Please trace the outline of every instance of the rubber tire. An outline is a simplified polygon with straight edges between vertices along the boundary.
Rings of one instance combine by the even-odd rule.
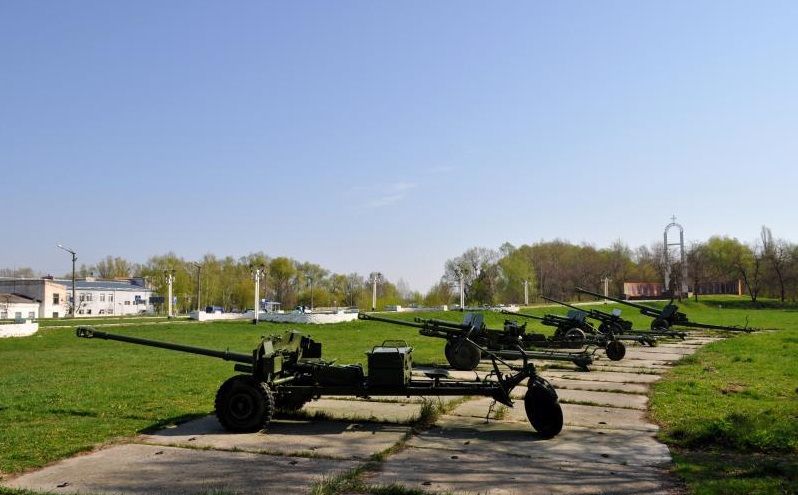
[[[556,393],[551,385],[547,381],[537,376],[535,380],[529,388],[524,398],[524,403],[526,415],[532,426],[542,438],[551,438],[559,434],[563,426],[563,414]]]
[[[606,354],[609,359],[613,361],[617,361],[621,360],[625,356],[626,348],[623,342],[616,340],[611,340],[607,345],[605,349]]]
[[[459,344],[451,341],[447,341],[444,351],[446,358],[452,368],[462,371],[471,371],[476,369],[479,364],[481,357],[481,351],[477,348],[466,342]]]
[[[586,335],[584,331],[579,328],[575,327],[568,330],[565,334],[565,340],[572,342],[582,342],[586,340]]]
[[[218,390],[215,401],[215,412],[218,420],[227,431],[238,433],[251,432],[257,432],[267,427],[275,412],[275,400],[271,390],[267,384],[261,382],[249,375],[237,375],[224,382]]]
[[[655,318],[651,323],[650,326],[651,330],[655,330],[662,329],[667,330],[670,326],[667,320],[659,318]]]

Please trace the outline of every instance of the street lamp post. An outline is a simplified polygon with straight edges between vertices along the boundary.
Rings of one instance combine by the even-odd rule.
[[[308,277],[310,286],[310,292],[311,302],[310,300],[311,312],[312,312],[314,308],[313,288],[313,284],[314,280],[313,277]]]
[[[529,301],[528,284],[528,280],[524,280],[524,294],[525,306],[529,306]]]
[[[174,279],[175,271],[174,269],[164,270],[168,286],[168,318],[173,318],[173,306],[172,308],[173,300],[173,283]]]
[[[201,310],[201,272],[202,266],[200,263],[194,262],[193,264],[197,270],[197,312],[199,313]]]
[[[377,288],[377,284],[382,281],[382,274],[379,272],[372,272],[370,275],[370,279],[372,283],[372,311],[376,311]]]
[[[459,280],[460,304],[460,312],[464,311],[465,302],[464,279],[464,275],[462,269],[456,266],[455,272]]]
[[[260,299],[259,297],[260,293],[260,280],[264,274],[264,266],[262,265],[251,267],[253,278],[255,283],[254,304],[254,316],[252,322],[253,324],[257,324],[259,321]]]
[[[58,244],[57,247],[71,254],[72,260],[72,296],[71,317],[75,318],[76,312],[77,299],[76,296],[76,265],[77,257],[75,251],[66,247],[61,244]]]

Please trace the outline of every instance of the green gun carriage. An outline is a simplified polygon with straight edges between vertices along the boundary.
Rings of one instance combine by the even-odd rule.
[[[545,344],[552,347],[563,347],[577,345],[592,346],[604,349],[607,356],[610,360],[617,361],[624,358],[626,351],[625,345],[611,334],[606,334],[598,331],[587,319],[587,312],[577,309],[572,309],[564,316],[549,314],[540,316],[506,310],[501,311],[505,314],[539,321],[542,325],[555,327],[554,335],[546,340]]]
[[[414,378],[412,372],[412,348],[403,342],[386,342],[368,352],[369,374],[359,364],[339,365],[322,359],[322,344],[297,331],[290,331],[280,336],[265,337],[251,354],[220,351],[103,332],[90,327],[77,327],[76,335],[81,338],[111,340],[207,356],[235,362],[234,370],[242,374],[231,377],[219,387],[215,400],[215,414],[222,426],[230,432],[254,432],[267,428],[276,412],[298,410],[308,402],[324,396],[353,396],[365,398],[379,396],[485,396],[513,408],[510,391],[527,380],[527,391],[524,398],[525,413],[533,427],[543,439],[555,436],[562,430],[563,418],[557,394],[552,385],[538,374],[534,365],[525,359],[520,366],[511,365],[492,354],[493,371],[483,378],[476,381],[450,379],[446,370],[427,370],[425,379]],[[509,367],[509,373],[502,373],[496,361]]]
[[[661,309],[636,303],[621,299],[602,295],[582,288],[575,288],[578,292],[594,296],[595,297],[605,299],[636,308],[640,313],[653,319],[649,327],[654,331],[665,331],[670,330],[672,326],[733,332],[751,332],[757,329],[748,327],[716,325],[689,321],[686,314],[678,311],[679,307],[673,303],[673,299]]]
[[[485,349],[491,354],[510,360],[525,359],[541,359],[571,362],[584,371],[588,371],[593,361],[593,353],[583,350],[576,352],[564,352],[543,348],[553,347],[549,339],[544,335],[527,333],[525,325],[519,325],[515,322],[505,321],[503,329],[492,329],[485,326],[483,315],[479,313],[466,313],[462,323],[436,319],[415,318],[413,322],[365,313],[358,313],[358,319],[377,321],[419,329],[419,335],[446,339],[444,353],[448,363],[455,369],[469,371],[476,369],[479,364]],[[580,344],[569,343],[570,348],[583,348]]]
[[[621,310],[616,308],[610,313],[595,309],[581,309],[575,306],[565,302],[544,296],[539,296],[545,300],[575,310],[580,310],[585,312],[588,318],[595,320],[599,322],[598,331],[603,334],[611,335],[617,340],[633,341],[645,345],[653,346],[656,345],[658,337],[677,337],[683,340],[686,336],[686,333],[668,329],[646,330],[635,330],[631,321],[621,318]]]

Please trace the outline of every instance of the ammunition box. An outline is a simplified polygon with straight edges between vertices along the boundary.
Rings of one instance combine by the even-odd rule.
[[[370,386],[391,386],[402,387],[407,385],[411,381],[412,359],[412,348],[405,345],[394,347],[385,345],[374,347],[371,352],[367,353],[369,370],[368,379]]]
[[[313,365],[313,376],[318,383],[323,386],[360,386],[364,381],[364,375],[362,366],[357,364],[349,365],[320,365]]]

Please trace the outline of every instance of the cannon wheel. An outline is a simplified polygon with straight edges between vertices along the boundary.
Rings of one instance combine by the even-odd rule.
[[[551,438],[555,436],[562,430],[563,424],[563,413],[556,393],[552,386],[545,380],[537,376],[529,387],[524,399],[525,412],[529,421],[541,437],[546,438]]]
[[[267,384],[261,382],[249,375],[237,375],[224,382],[217,392],[215,403],[216,416],[225,429],[232,432],[255,432],[265,428],[272,419],[275,409],[275,401],[272,392]]]
[[[568,330],[565,335],[566,340],[573,342],[580,342],[586,340],[586,335],[584,331],[575,327]]]
[[[481,351],[477,348],[467,342],[457,343],[451,341],[447,341],[444,350],[445,356],[450,365],[456,370],[469,371],[475,370],[481,360]]]
[[[660,318],[656,318],[651,322],[650,327],[653,330],[661,329],[665,329],[667,330],[670,326],[668,321],[664,319]]]
[[[607,345],[605,349],[606,354],[609,359],[615,361],[621,360],[625,356],[626,348],[622,341],[615,340],[611,340]]]

